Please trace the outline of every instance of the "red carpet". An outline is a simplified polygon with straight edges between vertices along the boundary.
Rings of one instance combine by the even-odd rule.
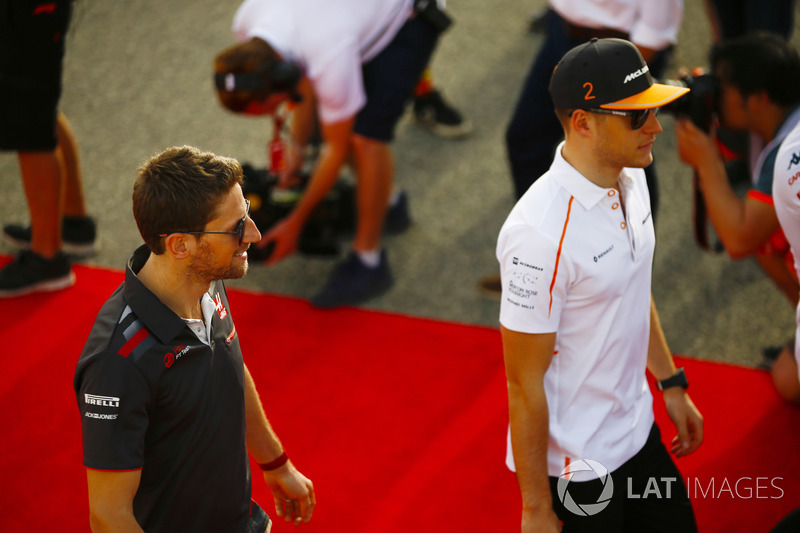
[[[231,306],[247,361],[259,387],[267,413],[297,466],[315,482],[319,503],[313,521],[299,530],[310,532],[518,532],[520,504],[515,478],[504,466],[507,407],[499,332],[493,329],[353,309],[319,312],[297,299],[230,290]],[[2,410],[0,532],[88,531],[85,475],[81,462],[79,416],[72,386],[73,369],[98,308],[123,277],[120,271],[77,267],[78,284],[69,290],[0,301],[1,332],[16,347],[5,350],[6,370],[0,380]],[[693,498],[701,532],[766,532],[786,513],[800,504],[800,412],[781,403],[764,372],[734,366],[681,358],[692,383],[691,394],[706,418],[706,442],[695,455],[678,461]],[[262,481],[254,479],[254,495],[268,510],[270,498]],[[656,400],[657,416],[666,441],[675,434]],[[272,531],[294,530],[281,522]]]

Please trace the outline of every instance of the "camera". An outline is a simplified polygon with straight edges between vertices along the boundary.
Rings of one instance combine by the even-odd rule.
[[[690,118],[694,124],[704,131],[709,132],[715,117],[718,112],[719,92],[719,79],[711,74],[692,74],[676,80],[667,80],[662,83],[669,85],[689,88],[690,92],[661,108],[662,111],[678,116],[684,116]]]
[[[334,256],[338,254],[340,237],[353,231],[355,227],[355,189],[352,184],[340,180],[313,211],[299,237],[298,250],[302,253],[313,256]],[[243,194],[251,203],[250,216],[262,234],[288,215],[296,205],[302,195],[309,178],[308,174],[300,174],[300,184],[290,189],[278,189],[278,176],[262,168],[257,168],[250,164],[242,163],[244,177]],[[252,246],[248,252],[253,260],[266,260],[268,252],[258,247]]]
[[[689,92],[660,109],[676,116],[688,117],[699,128],[707,133],[711,131],[713,123],[719,112],[720,86],[719,79],[713,75],[703,73],[697,68],[692,74],[676,80],[668,80],[663,83],[670,85],[690,88]],[[703,194],[700,188],[696,169],[693,181],[693,229],[695,240],[701,249],[720,251],[719,247],[711,244],[709,240],[707,210]]]

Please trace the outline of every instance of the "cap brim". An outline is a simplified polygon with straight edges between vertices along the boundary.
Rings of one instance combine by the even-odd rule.
[[[645,109],[659,107],[663,106],[679,98],[689,92],[689,88],[662,84],[655,83],[646,90],[633,96],[611,103],[600,105],[601,108],[609,109],[626,110]]]

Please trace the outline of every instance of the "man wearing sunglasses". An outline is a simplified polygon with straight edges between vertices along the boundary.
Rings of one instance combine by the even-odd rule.
[[[654,417],[646,370],[655,377],[677,431],[670,450],[678,457],[694,452],[703,440],[702,418],[685,391],[688,382],[682,370],[676,370],[651,298],[651,276],[655,234],[643,168],[651,163],[653,142],[662,129],[656,116],[658,108],[682,96],[688,89],[654,83],[638,49],[627,40],[594,39],[569,51],[557,65],[550,82],[550,93],[565,134],[549,171],[542,175],[519,200],[501,229],[496,250],[503,282],[500,318],[508,386],[510,425],[507,465],[516,472],[523,503],[522,531],[574,531],[696,531],[692,508],[678,470],[662,442]],[[652,497],[655,485],[661,497]],[[649,498],[642,497],[650,486]]]
[[[130,258],[124,282],[100,311],[78,363],[74,383],[82,419],[84,464],[87,469],[90,522],[93,531],[202,532],[264,533],[271,527],[269,516],[252,500],[248,453],[263,470],[263,477],[275,499],[276,513],[296,525],[311,519],[315,501],[313,484],[294,467],[265,416],[253,379],[244,363],[223,280],[245,276],[248,266],[247,249],[262,237],[249,215],[249,204],[242,195],[242,168],[237,161],[187,147],[175,147],[153,157],[140,168],[133,194],[134,219],[145,242]]]

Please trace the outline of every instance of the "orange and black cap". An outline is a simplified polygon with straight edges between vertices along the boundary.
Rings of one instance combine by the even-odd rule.
[[[626,40],[613,38],[601,39],[594,38],[572,49],[563,56],[552,74],[549,90],[556,109],[586,109],[599,108],[623,110],[631,110],[661,107],[688,93],[689,88],[654,83],[647,65],[636,46]]]

